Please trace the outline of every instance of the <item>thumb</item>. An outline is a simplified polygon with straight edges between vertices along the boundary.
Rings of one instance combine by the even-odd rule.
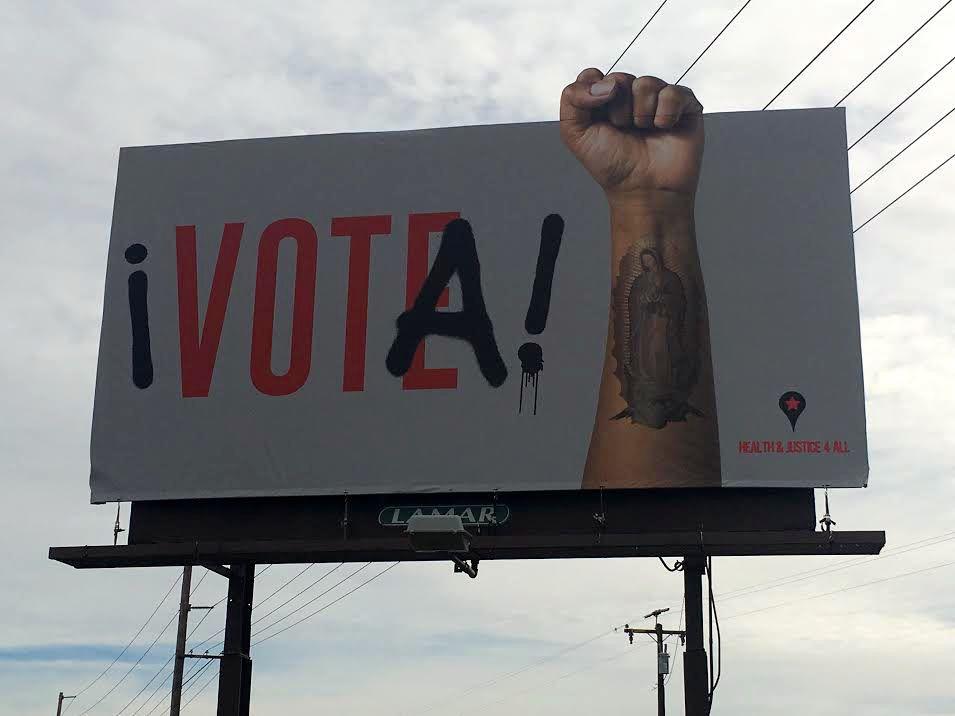
[[[616,92],[616,83],[611,80],[604,82],[604,74],[596,68],[590,68],[582,71],[578,76],[576,81],[566,86],[561,95],[559,116],[561,121],[569,124],[568,129],[585,129],[593,122],[594,110],[608,103],[614,96]]]

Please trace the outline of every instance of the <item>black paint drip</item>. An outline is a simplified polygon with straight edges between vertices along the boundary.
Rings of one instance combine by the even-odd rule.
[[[539,375],[543,368],[542,349],[539,344],[532,342],[522,344],[518,350],[518,356],[521,362],[522,372],[520,384],[519,413],[522,412],[524,385],[533,386],[534,392],[534,403],[533,414],[537,415],[538,389]]]
[[[154,376],[152,362],[147,300],[148,286],[148,279],[145,271],[137,270],[128,277],[128,296],[131,325],[132,344],[131,349],[132,382],[140,389],[146,389],[152,384]],[[148,252],[144,245],[137,243],[129,246],[124,253],[125,258],[129,264],[139,264],[145,260]]]

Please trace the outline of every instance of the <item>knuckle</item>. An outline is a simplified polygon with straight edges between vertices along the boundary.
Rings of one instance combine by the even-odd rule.
[[[686,97],[685,93],[678,86],[672,85],[668,85],[659,91],[659,97],[661,102],[672,103],[674,104],[681,103]]]
[[[653,92],[659,90],[665,83],[661,80],[653,76],[641,76],[633,80],[633,86],[636,91],[641,92]]]

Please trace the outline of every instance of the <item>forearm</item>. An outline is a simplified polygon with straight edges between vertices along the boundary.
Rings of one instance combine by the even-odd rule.
[[[634,269],[633,262],[644,248],[654,249],[660,256],[664,264],[662,268],[677,275],[685,298],[685,316],[680,327],[684,346],[688,353],[709,359],[709,355],[699,356],[699,351],[703,345],[708,346],[708,327],[706,323],[706,298],[695,233],[694,210],[694,196],[664,191],[649,191],[641,194],[631,193],[624,197],[611,197],[609,201],[611,225],[611,271],[612,295],[616,297],[628,287],[621,284]],[[624,337],[609,335],[610,344]],[[610,321],[609,331],[614,333],[614,320]]]
[[[593,434],[583,483],[586,488],[604,485],[636,487],[719,484],[719,462],[715,404],[704,287],[696,243],[692,197],[670,193],[658,193],[611,202],[611,301],[605,357]],[[655,253],[661,259],[660,275],[651,275],[639,261],[645,249]]]

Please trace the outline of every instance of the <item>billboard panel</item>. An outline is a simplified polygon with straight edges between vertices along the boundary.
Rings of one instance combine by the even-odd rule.
[[[577,490],[582,488],[862,486],[868,477],[865,422],[843,110],[711,113],[647,155],[676,190],[607,192],[588,148],[575,145],[565,122],[466,127],[389,133],[306,136],[122,149],[109,255],[92,436],[92,501],[427,492]]]

